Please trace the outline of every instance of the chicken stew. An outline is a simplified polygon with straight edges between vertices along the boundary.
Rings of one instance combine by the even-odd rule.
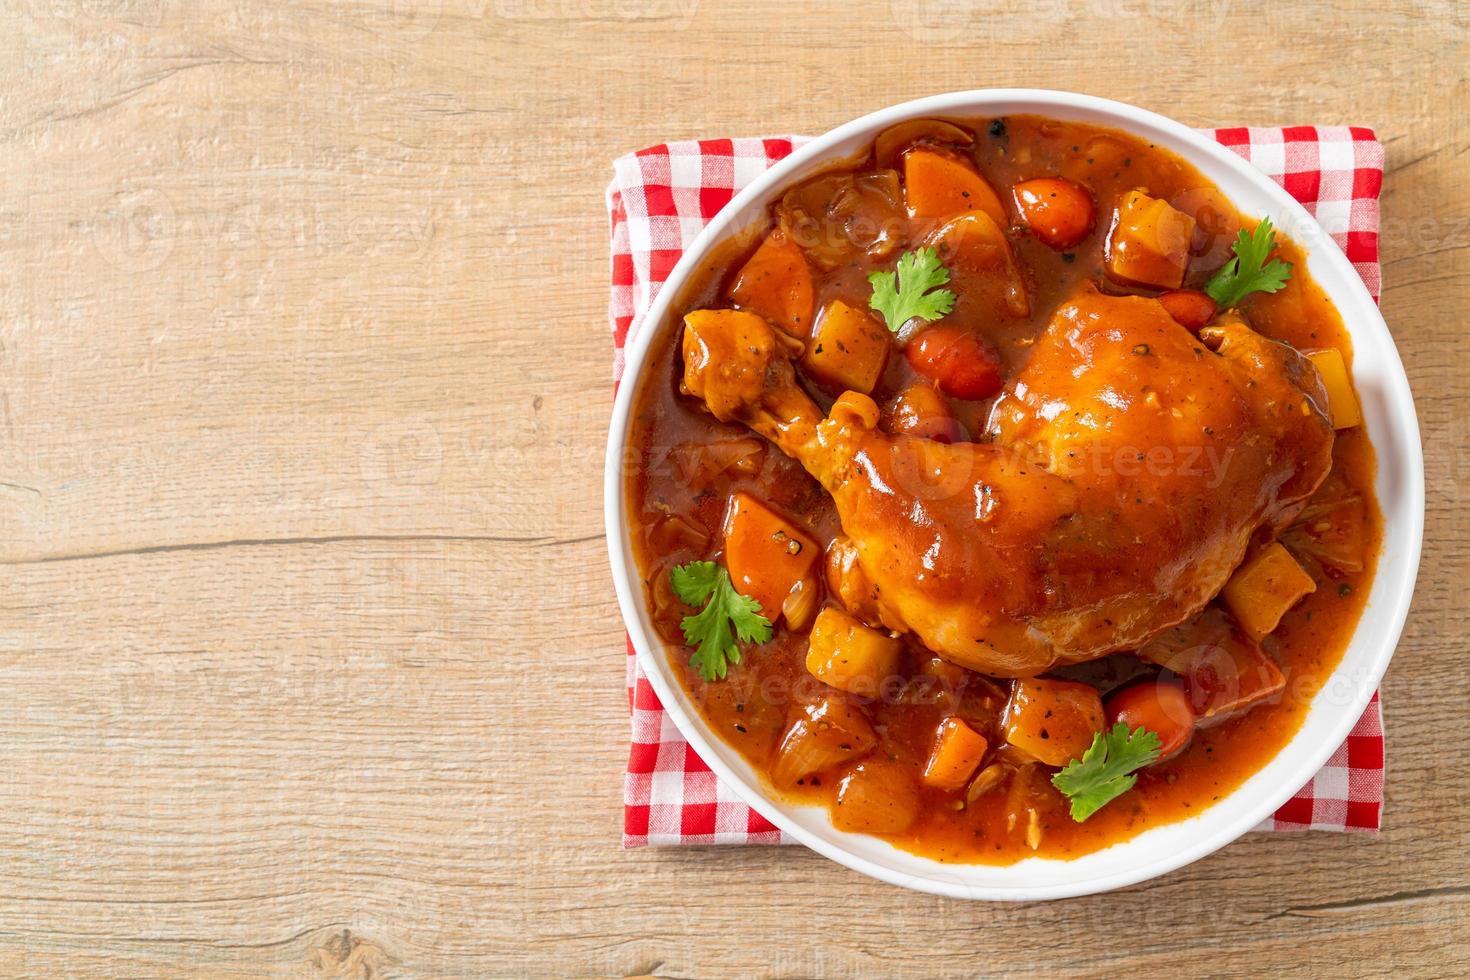
[[[828,807],[835,824],[944,861],[994,862],[1085,853],[1210,806],[1264,764],[1291,736],[1349,640],[1370,582],[1381,536],[1372,455],[1352,383],[1350,342],[1335,310],[1307,274],[1301,251],[1269,223],[1242,217],[1217,189],[1178,156],[1118,130],[1032,117],[909,121],[880,134],[864,158],[799,182],[779,197],[759,234],[718,249],[681,303],[682,320],[656,339],[651,371],[636,397],[628,485],[635,550],[656,628],[707,723],[764,774],[775,794]]]

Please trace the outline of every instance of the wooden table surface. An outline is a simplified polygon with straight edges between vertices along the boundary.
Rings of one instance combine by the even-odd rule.
[[[0,974],[135,976],[658,976],[1300,972],[1448,975],[1470,970],[1470,852],[1466,821],[1470,521],[1461,505],[1470,475],[1470,384],[1462,372],[1470,244],[1470,11],[1458,0],[1345,0],[1331,5],[1255,0],[894,0],[806,3],[691,0],[9,0],[0,18],[0,554],[6,577],[0,608]],[[620,850],[620,784],[627,728],[622,637],[602,541],[599,468],[610,405],[604,190],[613,156],[665,138],[820,131],[865,111],[920,94],[991,85],[1049,86],[1117,97],[1200,124],[1356,123],[1374,126],[1387,146],[1383,304],[1415,388],[1428,459],[1428,530],[1418,598],[1385,687],[1391,764],[1383,835],[1252,835],[1183,871],[1105,897],[1003,908],[944,900],[879,885],[798,848]]]

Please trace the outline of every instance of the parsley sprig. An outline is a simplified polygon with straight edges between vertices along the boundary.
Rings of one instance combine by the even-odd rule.
[[[1136,771],[1154,762],[1160,754],[1161,743],[1157,734],[1142,727],[1130,731],[1125,723],[1119,721],[1109,732],[1096,734],[1091,745],[1080,759],[1075,759],[1052,777],[1052,784],[1071,801],[1070,814],[1075,821],[1082,823],[1102,807],[1133,787],[1137,779]]]
[[[1284,286],[1291,274],[1291,265],[1278,259],[1267,260],[1275,246],[1275,231],[1269,218],[1264,218],[1251,233],[1240,230],[1232,248],[1235,257],[1228,261],[1205,285],[1205,291],[1222,310],[1237,305],[1248,293],[1259,292],[1274,293]]]
[[[693,607],[708,602],[698,614],[683,618],[680,624],[687,644],[696,648],[689,662],[706,682],[725,678],[729,663],[741,663],[741,652],[736,640],[743,643],[764,643],[772,637],[772,622],[761,614],[761,603],[737,592],[726,569],[711,561],[694,561],[671,569],[670,576],[672,588],[681,601]]]
[[[950,272],[940,261],[936,249],[930,247],[903,254],[898,261],[896,271],[874,272],[867,278],[874,289],[868,305],[883,316],[889,329],[895,333],[912,318],[919,317],[927,321],[934,321],[950,313],[957,298],[951,290],[937,288],[950,281]]]

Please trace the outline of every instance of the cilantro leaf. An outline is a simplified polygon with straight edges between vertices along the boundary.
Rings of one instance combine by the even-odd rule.
[[[1162,746],[1158,735],[1140,726],[1131,732],[1125,723],[1119,721],[1110,732],[1096,734],[1092,743],[1080,759],[1075,759],[1052,777],[1052,784],[1071,801],[1070,814],[1075,821],[1083,822],[1103,806],[1133,787],[1136,781],[1136,771],[1150,764],[1158,758]]]
[[[896,271],[871,273],[868,278],[873,290],[869,306],[882,314],[889,329],[895,333],[914,316],[928,321],[936,320],[952,311],[956,298],[952,290],[936,288],[950,281],[949,271],[941,262],[935,249],[931,247],[903,254],[898,261]]]
[[[709,561],[694,561],[671,569],[670,575],[672,588],[681,601],[689,605],[697,606],[706,601],[716,586],[720,569],[716,563]]]
[[[1254,292],[1274,293],[1284,286],[1291,274],[1291,265],[1278,259],[1267,260],[1275,246],[1275,231],[1269,218],[1264,218],[1250,234],[1241,229],[1232,247],[1235,257],[1228,261],[1205,285],[1205,291],[1222,310],[1237,305],[1247,294]]]
[[[744,643],[763,643],[771,639],[772,623],[761,612],[761,603],[737,592],[726,569],[711,561],[694,561],[672,569],[669,576],[672,588],[681,601],[693,607],[708,602],[698,614],[683,618],[680,624],[687,644],[696,648],[690,660],[706,682],[725,678],[729,662],[741,663],[741,653],[737,641]]]

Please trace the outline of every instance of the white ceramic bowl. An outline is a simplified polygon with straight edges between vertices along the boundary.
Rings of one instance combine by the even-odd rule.
[[[1175,121],[1125,104],[1082,95],[1041,90],[997,89],[939,95],[893,106],[838,127],[802,147],[754,181],[715,217],[675,267],[626,357],[626,368],[612,416],[605,480],[605,515],[612,569],[622,613],[643,668],[674,723],[723,782],[788,835],[837,862],[887,882],[937,894],[995,900],[1053,899],[1110,890],[1161,875],[1218,849],[1261,822],[1311,778],[1343,740],[1368,703],[1395,649],[1411,601],[1420,555],[1424,507],[1423,463],[1414,405],[1399,356],[1379,311],[1345,256],[1304,209],[1272,181],[1231,152]],[[772,798],[751,765],[710,731],[670,668],[665,649],[651,623],[631,551],[622,467],[630,425],[630,409],[645,372],[652,340],[669,328],[669,306],[714,245],[761,216],[785,188],[829,163],[858,153],[880,132],[898,122],[917,117],[992,117],[1027,113],[1118,128],[1147,139],[1191,162],[1247,215],[1268,216],[1307,251],[1309,272],[1333,300],[1350,332],[1355,351],[1354,373],[1368,429],[1378,457],[1377,490],[1384,517],[1384,546],[1366,610],[1339,667],[1315,699],[1299,732],[1277,755],[1233,793],[1194,818],[1152,829],[1101,851],[1068,860],[1030,858],[1008,866],[946,864],[903,852],[876,838],[836,831],[823,808],[798,805]]]

